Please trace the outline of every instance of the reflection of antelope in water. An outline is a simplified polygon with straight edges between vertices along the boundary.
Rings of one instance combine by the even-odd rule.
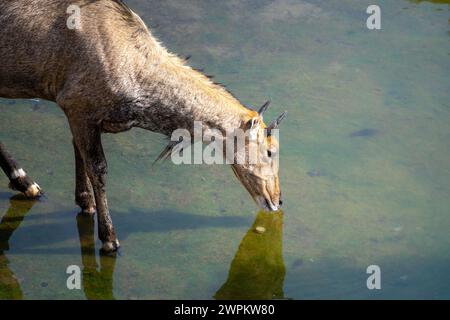
[[[280,299],[284,298],[283,288],[285,272],[285,267],[282,252],[283,213],[281,211],[273,214],[266,213],[261,211],[258,214],[252,226],[242,240],[238,250],[231,264],[227,280],[213,297],[217,299]],[[257,226],[265,228],[265,232],[259,234],[256,230]]]
[[[251,130],[253,136],[263,136],[265,128],[269,132],[277,127],[284,114],[279,117],[266,128],[262,118],[266,104],[259,113],[245,107],[227,91],[204,75],[188,66],[185,61],[168,52],[151,34],[141,19],[119,0],[14,0],[0,3],[0,95],[6,98],[41,98],[56,102],[66,114],[72,133],[76,164],[76,201],[84,213],[91,214],[97,211],[99,234],[104,250],[113,251],[119,246],[108,209],[105,189],[107,166],[101,142],[102,132],[118,133],[136,127],[168,135],[176,129],[192,130],[194,121],[202,121],[205,130],[216,129],[223,133],[239,129]],[[270,211],[277,211],[281,204],[278,174],[277,142],[275,137],[265,137],[259,153],[265,159],[255,166],[232,164],[233,171],[260,207]],[[32,196],[38,196],[41,191],[15,162],[6,156],[6,151],[1,148],[0,159],[4,159],[2,167],[15,188]],[[67,10],[70,5],[79,6],[81,27],[73,29],[67,27]],[[234,150],[236,159],[248,153],[247,143],[245,147]]]
[[[113,292],[113,276],[116,260],[116,252],[106,254],[100,251],[100,265],[98,270],[98,268],[95,250],[94,229],[94,222],[93,217],[80,214],[77,217],[77,224],[79,236],[83,267],[82,274],[82,280],[83,288],[86,298],[90,300],[105,299],[111,300],[114,299]]]
[[[107,255],[100,252],[100,269],[97,270],[94,235],[94,224],[93,217],[89,217],[79,214],[77,217],[77,224],[83,265],[82,278],[83,289],[87,299],[114,299],[113,292],[113,276],[116,259],[116,253],[110,253]],[[36,201],[31,199],[24,199],[22,195],[18,195],[10,198],[10,206],[0,221],[0,300],[9,299],[22,299],[23,295],[19,282],[12,271],[9,268],[9,261],[4,252],[9,250],[9,241],[13,234],[18,228]]]
[[[29,199],[22,199],[24,196],[18,195],[10,198],[10,206],[0,221],[0,300],[7,299],[22,299],[22,293],[19,282],[14,275],[14,274],[8,267],[9,262],[7,257],[4,252],[9,250],[9,241],[13,233],[20,225],[24,219],[24,218],[36,201]]]

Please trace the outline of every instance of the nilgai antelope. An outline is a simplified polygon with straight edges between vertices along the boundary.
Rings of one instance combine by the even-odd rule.
[[[267,103],[257,112],[244,106],[226,90],[203,74],[187,65],[186,60],[168,52],[151,33],[141,19],[120,0],[15,0],[0,2],[0,96],[6,98],[39,98],[56,102],[66,115],[73,138],[76,174],[75,200],[85,214],[93,214],[97,211],[98,233],[104,251],[115,251],[119,245],[108,209],[105,189],[107,165],[101,142],[101,133],[118,133],[137,127],[170,136],[175,129],[184,128],[192,132],[194,121],[201,121],[204,128],[224,132],[239,128],[251,131],[253,136],[262,137],[262,155],[274,161],[262,161],[256,165],[232,163],[233,171],[259,206],[268,211],[277,211],[281,204],[278,174],[278,143],[270,132],[276,128],[285,114],[281,115],[267,126],[263,123],[262,114],[267,108]],[[32,198],[42,194],[42,190],[0,145],[0,165],[10,180],[10,186]],[[70,28],[67,22],[69,5],[79,9],[79,24]],[[247,139],[243,147],[233,150],[236,157],[247,154],[249,143]]]

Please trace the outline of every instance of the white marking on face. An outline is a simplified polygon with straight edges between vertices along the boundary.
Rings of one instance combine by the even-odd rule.
[[[16,179],[20,177],[24,177],[26,176],[26,172],[21,168],[17,169],[16,169],[12,172],[11,173],[11,177],[12,179]]]
[[[257,140],[257,135],[258,131],[255,129],[251,129],[249,132],[249,140],[253,141]]]

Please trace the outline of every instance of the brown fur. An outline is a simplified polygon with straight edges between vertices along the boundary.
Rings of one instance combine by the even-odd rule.
[[[264,126],[257,112],[246,108],[225,89],[211,81],[208,77],[186,65],[185,61],[170,53],[155,39],[140,18],[119,0],[15,0],[0,3],[0,90],[0,96],[8,98],[41,98],[56,102],[66,114],[73,136],[76,164],[76,200],[86,214],[97,210],[99,223],[99,236],[106,250],[114,250],[118,245],[107,205],[105,189],[105,179],[107,167],[101,144],[101,132],[120,132],[137,126],[169,136],[174,129],[183,128],[192,130],[194,121],[203,121],[205,128],[214,128],[223,131],[244,127],[254,118],[258,118],[261,124],[257,130],[263,130]],[[261,195],[272,200],[275,205],[279,202],[278,175],[272,187],[255,184],[256,178],[249,178],[246,168],[236,166],[237,175],[253,196]],[[66,12],[69,5],[78,5],[81,9],[81,28],[71,30],[65,25],[69,16]]]

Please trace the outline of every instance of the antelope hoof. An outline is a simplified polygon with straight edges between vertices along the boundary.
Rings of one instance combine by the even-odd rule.
[[[93,195],[89,192],[85,191],[81,192],[76,191],[75,196],[75,202],[81,209],[81,214],[86,216],[90,216],[94,215],[96,211],[96,207],[95,202],[93,199]]]
[[[113,252],[117,251],[120,246],[118,239],[113,241],[107,241],[103,242],[102,248],[101,250],[106,253]]]
[[[37,183],[33,182],[26,190],[24,193],[28,198],[37,198],[43,195],[42,189],[40,187]]]
[[[19,191],[23,193],[26,197],[31,198],[37,198],[43,195],[44,193],[38,184],[30,179],[29,177],[25,176],[23,177],[16,178],[10,181],[9,187],[13,190]]]

